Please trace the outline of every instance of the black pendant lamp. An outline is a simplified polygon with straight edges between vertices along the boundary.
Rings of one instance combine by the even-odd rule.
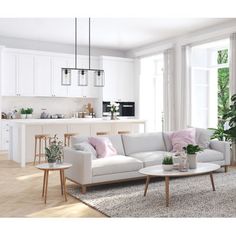
[[[71,85],[72,71],[76,71],[76,76],[78,80],[78,86],[88,86],[88,79],[92,78],[94,81],[94,86],[97,87],[104,87],[105,83],[104,74],[104,70],[96,69],[91,69],[91,20],[89,17],[89,68],[78,68],[77,65],[77,56],[78,58],[77,51],[77,18],[75,18],[75,68],[62,68],[62,74],[61,85],[65,86],[69,86]]]

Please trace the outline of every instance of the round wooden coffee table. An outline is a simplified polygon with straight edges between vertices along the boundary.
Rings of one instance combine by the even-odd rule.
[[[40,164],[35,167],[37,168],[44,171],[43,189],[42,193],[42,197],[44,197],[44,201],[46,205],[47,198],[48,180],[49,171],[60,171],[60,175],[61,189],[61,194],[64,195],[65,201],[67,201],[66,190],[66,180],[64,174],[64,170],[69,168],[73,165],[69,163],[56,164],[52,167],[47,163],[43,163],[45,164]]]
[[[213,171],[215,171],[221,168],[220,165],[209,163],[198,163],[196,169],[190,169],[186,172],[180,172],[179,170],[165,171],[162,169],[162,165],[158,165],[144,168],[138,171],[140,173],[147,176],[146,183],[144,191],[144,196],[146,196],[147,191],[151,176],[165,177],[165,183],[166,203],[166,207],[170,206],[169,205],[169,181],[170,177],[180,177],[195,176],[199,175],[208,174],[210,175],[211,184],[213,189],[213,191],[215,191],[215,187],[213,177]]]

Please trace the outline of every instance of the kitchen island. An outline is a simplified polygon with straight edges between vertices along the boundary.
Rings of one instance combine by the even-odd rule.
[[[99,118],[74,118],[70,119],[38,119],[12,120],[9,122],[10,130],[10,138],[9,155],[9,159],[17,162],[21,164],[21,167],[24,167],[26,163],[33,161],[34,157],[34,139],[35,135],[40,134],[47,134],[51,136],[57,135],[60,140],[63,140],[65,133],[75,133],[81,136],[96,136],[100,132],[105,132],[111,135],[115,135],[119,133],[125,132],[136,133],[145,132],[145,120],[135,119],[126,119],[114,120]]]

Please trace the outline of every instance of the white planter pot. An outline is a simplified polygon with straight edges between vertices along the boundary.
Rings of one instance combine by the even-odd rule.
[[[31,114],[27,114],[26,117],[27,115],[27,119],[32,119],[33,115]]]
[[[164,171],[169,171],[173,170],[174,165],[172,164],[167,165],[163,164],[162,163],[162,167]]]
[[[190,154],[186,155],[188,156],[189,169],[196,169],[197,167],[197,154]]]
[[[27,115],[25,114],[21,114],[21,119],[26,119]]]

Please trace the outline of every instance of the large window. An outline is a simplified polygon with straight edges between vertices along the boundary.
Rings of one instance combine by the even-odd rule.
[[[163,103],[163,71],[164,63],[163,54],[159,54],[159,55],[148,57],[141,59],[141,63],[140,86],[140,92],[139,90],[140,97],[139,106],[140,114],[140,118],[147,120],[147,131],[162,131],[162,125]]]
[[[205,128],[216,128],[223,125],[225,124],[222,120],[223,113],[228,109],[229,103],[229,69],[228,60],[229,44],[229,40],[223,40],[214,42],[193,47],[191,51],[191,112],[191,126]]]

